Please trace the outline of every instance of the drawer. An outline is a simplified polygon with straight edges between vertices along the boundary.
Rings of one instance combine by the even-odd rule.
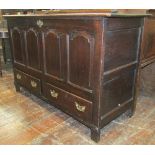
[[[20,71],[16,69],[14,71],[15,75],[15,79],[17,83],[18,83],[22,86],[28,89],[32,92],[36,94],[40,94],[41,93],[41,89],[40,80],[36,78],[26,74],[21,71]]]
[[[27,79],[26,75],[22,72],[18,70],[14,69],[14,77],[16,82],[23,86],[27,86]]]
[[[61,109],[63,109],[70,114],[83,121],[90,122],[92,118],[92,102],[88,101],[66,91],[54,86],[47,83],[43,84],[43,93],[46,98],[50,101],[56,104],[58,104]]]

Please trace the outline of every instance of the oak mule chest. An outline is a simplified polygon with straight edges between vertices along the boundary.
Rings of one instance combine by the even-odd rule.
[[[114,14],[102,13],[92,13],[85,14],[67,13],[65,14],[39,15],[9,15],[4,17],[7,19],[13,60],[14,74],[14,79],[16,90],[19,91],[21,86],[25,88],[34,94],[49,102],[63,111],[67,113],[87,126],[91,129],[91,138],[95,141],[99,141],[100,137],[100,129],[118,116],[126,111],[130,111],[131,116],[135,107],[135,98],[137,77],[139,65],[139,51],[141,36],[141,31],[143,23],[143,16],[118,16]]]

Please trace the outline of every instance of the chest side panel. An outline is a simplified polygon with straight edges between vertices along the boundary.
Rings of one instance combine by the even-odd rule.
[[[113,117],[115,112],[120,110],[124,111],[126,109],[123,107],[132,107],[133,105],[134,100],[135,96],[135,88],[137,76],[137,72],[139,63],[139,50],[140,40],[141,28],[140,24],[141,20],[139,17],[139,19],[129,18],[128,21],[127,21],[122,18],[118,18],[116,19],[110,18],[105,21],[105,51],[104,64],[104,68],[103,95],[103,101],[101,111],[101,120],[103,120],[108,116],[109,116]]]
[[[142,63],[144,64],[152,60],[155,60],[155,17],[149,17],[145,19],[144,24],[143,36],[142,43]]]

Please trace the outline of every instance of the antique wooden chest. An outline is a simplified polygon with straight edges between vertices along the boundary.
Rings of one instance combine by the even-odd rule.
[[[121,114],[128,110],[132,116],[135,106],[135,99],[137,78],[139,65],[140,49],[141,31],[143,24],[143,15],[129,15],[105,13],[64,13],[58,14],[44,15],[15,15],[5,16],[8,22],[9,33],[13,59],[15,87],[18,92],[21,86],[25,88],[34,94],[49,102],[63,111],[69,114],[87,126],[91,129],[91,138],[97,142],[100,138],[100,129]]]

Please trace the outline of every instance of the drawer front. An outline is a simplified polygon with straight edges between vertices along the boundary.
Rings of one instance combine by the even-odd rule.
[[[55,104],[57,104],[63,109],[70,114],[83,121],[85,121],[90,122],[92,118],[92,103],[77,96],[65,91],[54,86],[46,83],[44,84],[43,85],[43,93],[46,98],[51,101]]]
[[[15,69],[14,71],[15,81],[21,85],[23,86],[27,86],[27,81],[28,83],[26,75],[22,72],[18,70]]]
[[[28,89],[32,92],[36,94],[40,94],[41,93],[41,89],[40,80],[34,77],[28,75],[20,71],[15,69],[14,71],[15,73],[15,78],[16,82],[23,86],[24,87]]]

